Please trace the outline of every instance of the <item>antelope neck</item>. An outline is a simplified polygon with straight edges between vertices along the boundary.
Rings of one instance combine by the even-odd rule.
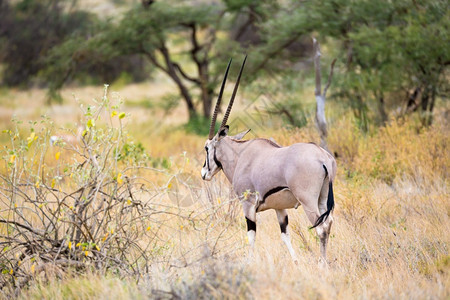
[[[217,158],[215,154],[213,159],[217,159],[216,164],[219,162],[225,175],[231,184],[233,183],[233,178],[236,167],[236,164],[242,151],[245,149],[247,144],[245,143],[235,141],[228,137],[225,137],[220,141],[225,144],[221,147],[222,149],[219,154],[219,158]]]

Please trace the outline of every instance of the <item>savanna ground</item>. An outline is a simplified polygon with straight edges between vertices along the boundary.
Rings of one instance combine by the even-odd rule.
[[[3,161],[1,167],[2,181],[0,215],[3,220],[20,213],[33,226],[39,226],[38,215],[56,210],[51,201],[62,203],[67,200],[57,194],[73,190],[90,175],[76,166],[84,160],[75,152],[60,144],[49,146],[49,135],[76,133],[78,123],[90,128],[90,135],[109,127],[119,128],[109,139],[119,141],[118,134],[127,138],[126,142],[111,145],[140,144],[138,154],[147,154],[147,169],[126,168],[138,164],[136,157],[127,157],[106,167],[104,178],[115,184],[110,193],[118,196],[129,180],[133,180],[132,189],[141,183],[144,187],[134,190],[132,199],[124,197],[121,205],[131,207],[136,203],[148,204],[152,211],[148,216],[136,214],[122,227],[111,219],[94,244],[76,244],[62,225],[63,242],[57,247],[84,266],[59,264],[33,252],[20,256],[21,249],[3,248],[1,297],[15,296],[26,299],[76,299],[212,298],[307,299],[448,299],[450,295],[449,217],[450,209],[448,176],[450,163],[448,152],[449,142],[448,103],[438,102],[432,127],[422,128],[416,116],[391,121],[384,128],[373,128],[366,133],[361,132],[351,112],[338,103],[329,101],[326,111],[330,128],[328,147],[337,154],[338,174],[335,184],[335,199],[334,222],[328,252],[329,269],[324,271],[318,267],[319,245],[314,231],[308,230],[309,224],[302,208],[289,211],[291,235],[300,263],[295,266],[280,238],[279,229],[274,210],[260,213],[257,219],[258,228],[254,259],[248,262],[245,219],[240,204],[222,173],[210,182],[202,182],[199,174],[204,159],[203,144],[206,137],[188,133],[183,124],[188,120],[183,106],[167,115],[158,106],[164,93],[174,87],[160,78],[152,83],[110,87],[107,96],[109,107],[94,117],[86,113],[86,106],[102,103],[103,87],[69,88],[63,90],[64,104],[45,107],[45,91],[33,90],[28,92],[9,90],[2,91],[0,121],[3,132],[1,138]],[[242,89],[230,118],[231,133],[252,127],[251,135],[275,139],[282,146],[297,142],[319,141],[312,116],[307,126],[299,129],[286,128],[279,118],[263,114],[267,100],[248,89]],[[137,257],[137,248],[113,248],[108,236],[126,240],[131,239],[146,255],[127,265],[97,265],[96,254],[105,253],[127,262],[129,252]],[[13,182],[7,178],[29,182],[31,198],[43,191],[42,203],[31,213],[25,197],[11,198]],[[298,99],[310,104],[314,100],[312,87],[298,92]],[[64,222],[74,209],[71,201],[54,220]],[[2,237],[15,235],[16,227],[1,223],[0,230]],[[15,153],[10,150],[20,140],[24,141],[24,151]],[[99,162],[105,154],[101,147],[92,148]],[[37,174],[32,163],[26,171],[27,160],[46,169]],[[191,174],[189,186],[184,186],[182,174]],[[24,122],[16,125],[10,120],[13,115]],[[43,113],[51,119],[41,124]],[[33,160],[35,153],[41,153],[39,159]],[[119,102],[123,102],[122,107],[114,107]],[[12,173],[22,170],[19,176]]]

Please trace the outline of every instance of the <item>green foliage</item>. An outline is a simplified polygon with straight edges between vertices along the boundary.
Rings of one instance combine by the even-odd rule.
[[[280,78],[276,78],[269,80],[261,80],[252,86],[252,90],[260,95],[265,97],[265,113],[276,117],[280,117],[286,125],[300,128],[306,126],[313,113],[314,108],[311,101],[306,101],[299,93],[306,85],[311,83],[302,76],[298,76],[297,74],[288,74]],[[311,97],[311,100],[315,99]]]
[[[85,84],[112,82],[124,72],[129,72],[135,81],[146,78],[145,65],[138,56],[119,56],[111,60],[107,52],[103,55],[93,55],[94,53],[85,47],[79,53],[74,53],[75,49],[84,45],[86,37],[103,29],[104,23],[100,21],[96,15],[84,11],[68,9],[71,4],[66,0],[47,0],[43,1],[29,0],[23,0],[14,4],[4,1],[0,11],[0,40],[4,41],[0,61],[4,66],[3,76],[2,80],[4,84],[12,86],[36,83],[50,87],[50,98],[56,99],[60,96],[55,91],[64,82],[76,80]]]
[[[410,0],[394,1],[375,1],[321,0],[304,7],[309,13],[310,25],[321,34],[322,38],[331,37],[337,41],[332,44],[337,47],[337,53],[346,70],[338,80],[337,95],[350,101],[350,105],[363,125],[367,123],[363,118],[377,119],[381,122],[387,121],[386,109],[402,108],[403,112],[416,110],[420,107],[422,111],[432,112],[436,97],[445,95],[446,85],[445,70],[450,61],[450,55],[448,50],[449,38],[449,17],[448,2],[439,0],[415,1]],[[422,99],[413,99],[407,103],[411,93],[416,89],[420,90]]]
[[[82,83],[94,84],[98,83],[113,82],[116,80],[135,81],[140,81],[147,77],[148,71],[142,58],[138,55],[129,55],[120,53],[113,47],[108,47],[109,44],[103,42],[102,40],[87,42],[84,37],[80,36],[69,39],[51,50],[45,58],[45,63],[46,67],[40,74],[49,82],[50,92],[60,89],[64,83],[70,80],[77,80]]]
[[[0,38],[4,43],[2,49],[3,54],[0,56],[0,60],[5,66],[3,73],[3,82],[8,85],[23,85],[30,82],[31,78],[39,72],[44,66],[43,61],[40,59],[45,56],[47,52],[68,37],[74,34],[82,34],[88,32],[88,28],[93,21],[93,16],[86,12],[74,12],[67,15],[63,10],[64,0],[47,0],[43,1],[23,0],[11,5],[6,1],[2,1],[0,12]]]
[[[275,21],[277,13],[283,16],[282,5],[276,1],[226,1],[218,5],[200,5],[191,3],[170,1],[157,1],[147,7],[139,5],[126,11],[118,20],[110,20],[96,29],[88,40],[81,36],[78,41],[73,39],[54,49],[48,57],[48,68],[46,72],[48,80],[58,90],[67,79],[59,74],[78,72],[78,63],[101,64],[121,56],[138,55],[145,58],[155,67],[170,77],[177,86],[179,94],[185,101],[188,107],[190,118],[196,118],[199,108],[203,105],[203,116],[209,117],[216,88],[220,81],[227,62],[230,57],[235,57],[243,50],[233,39],[234,30],[243,31],[253,28],[262,28],[260,36],[261,43],[257,45],[246,45],[251,58],[248,64],[244,78],[247,82],[255,79],[260,70],[269,69],[281,71],[275,59],[283,54],[283,50],[299,37],[304,31],[299,22],[293,23],[294,17],[284,22]],[[234,23],[242,16],[247,17],[248,21],[239,26]],[[283,8],[294,11],[297,6],[292,3]],[[232,68],[231,79],[236,75],[238,68]],[[288,26],[289,30],[279,30]],[[277,29],[280,34],[273,34]]]
[[[123,149],[119,152],[115,153],[115,157],[116,156],[118,161],[121,161],[130,160],[135,164],[141,161],[146,158],[146,156],[145,151],[143,146],[140,142],[136,144],[132,142],[133,143],[125,143],[122,148]]]
[[[385,124],[394,111],[397,116],[420,110],[425,125],[429,124],[436,99],[448,95],[449,35],[450,17],[447,2],[442,0],[415,1],[411,0],[388,1],[350,0],[286,1],[225,0],[209,5],[183,1],[156,1],[146,5],[142,3],[132,6],[116,17],[100,21],[95,15],[75,10],[68,12],[62,9],[67,2],[60,0],[39,2],[35,0],[22,0],[13,5],[1,3],[0,26],[7,29],[0,31],[0,41],[6,41],[0,59],[5,65],[3,79],[5,83],[23,83],[36,74],[50,87],[50,94],[55,96],[65,82],[74,80],[82,84],[117,81],[119,83],[142,80],[150,70],[145,63],[165,73],[176,85],[178,97],[186,102],[191,120],[201,114],[209,118],[214,98],[228,59],[239,57],[245,52],[250,55],[242,81],[249,83],[262,75],[287,74],[293,70],[293,62],[308,56],[304,70],[312,77],[313,73],[306,66],[310,65],[311,47],[310,36],[318,36],[327,60],[338,57],[335,79],[330,90],[331,96],[347,104],[357,118],[361,128],[367,131],[370,123]],[[292,102],[290,107],[300,114],[299,118],[304,119],[300,107]],[[166,103],[168,112],[178,101],[172,99]],[[230,78],[235,78],[238,69],[233,66]],[[35,34],[36,28],[50,28]]]
[[[210,126],[211,120],[202,116],[195,116],[197,117],[190,118],[188,122],[183,126],[184,130],[188,133],[191,133],[203,136],[208,135]],[[220,124],[218,121],[216,125],[215,131],[216,133],[219,128]]]

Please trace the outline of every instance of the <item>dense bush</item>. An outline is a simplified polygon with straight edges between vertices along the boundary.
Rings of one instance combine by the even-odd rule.
[[[154,224],[155,216],[162,213],[158,205],[148,200],[155,197],[154,185],[147,187],[143,178],[139,176],[144,170],[156,170],[146,166],[152,163],[141,145],[130,140],[122,124],[126,119],[125,113],[119,111],[120,106],[111,104],[105,90],[104,98],[94,105],[80,106],[84,115],[78,131],[66,130],[57,134],[51,120],[44,118],[39,122],[30,122],[28,130],[17,120],[12,130],[4,130],[2,134],[10,136],[10,142],[1,152],[4,165],[0,177],[0,199],[1,203],[0,222],[0,231],[2,250],[0,254],[0,290],[25,287],[30,280],[42,277],[60,276],[69,269],[85,272],[91,270],[110,272],[122,276],[139,276],[148,271],[153,256],[158,255],[158,243],[154,240],[159,226]]]
[[[308,15],[309,25],[323,37],[329,37],[335,41],[331,43],[338,57],[338,66],[342,71],[335,82],[334,94],[348,103],[358,120],[361,128],[368,130],[369,123],[385,124],[391,115],[403,115],[416,111],[420,112],[423,124],[428,125],[432,123],[432,113],[438,97],[448,98],[448,67],[450,60],[448,48],[449,41],[449,17],[448,2],[439,0],[413,1],[414,0],[385,1],[319,0],[306,5],[305,10]]]
[[[109,104],[105,90],[105,98],[95,106],[89,106],[84,109],[84,116],[78,132],[68,131],[64,134],[56,134],[52,122],[45,118],[40,122],[30,122],[30,129],[25,131],[18,121],[14,129],[2,132],[10,136],[10,143],[1,151],[5,166],[0,177],[2,211],[0,216],[2,244],[1,265],[2,273],[0,283],[2,287],[22,287],[42,273],[49,277],[48,272],[58,274],[69,268],[80,270],[96,269],[103,271],[109,270],[118,274],[138,274],[148,267],[150,253],[147,246],[140,245],[138,241],[144,237],[151,240],[154,236],[148,227],[149,221],[154,212],[149,203],[142,202],[142,197],[149,197],[149,192],[133,174],[138,167],[145,168],[146,156],[138,147],[130,147],[122,124],[125,114],[116,112],[119,108]],[[95,124],[104,113],[110,114],[109,126]]]

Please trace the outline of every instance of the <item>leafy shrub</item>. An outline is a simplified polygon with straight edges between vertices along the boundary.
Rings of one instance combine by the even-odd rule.
[[[332,129],[329,141],[331,149],[338,154],[338,158],[349,176],[359,174],[391,184],[396,178],[407,177],[419,182],[423,178],[447,178],[449,162],[447,152],[449,143],[448,132],[448,124],[445,120],[426,128],[421,127],[412,117],[399,120],[392,120],[385,126],[372,133],[363,133],[353,118],[349,117],[339,120],[335,127],[340,129]]]
[[[255,83],[250,87],[251,91],[258,95],[256,101],[259,107],[257,108],[258,112],[274,117],[279,117],[282,122],[283,126],[302,128],[306,126],[314,111],[314,106],[311,100],[314,100],[314,94],[309,94],[305,97],[306,86],[310,81],[304,79],[310,74],[295,74],[291,73],[282,77],[266,78]]]
[[[385,127],[379,129],[378,134],[372,137],[368,138],[362,147],[361,154],[356,161],[357,170],[374,178],[380,179],[390,184],[398,177],[406,176],[415,180],[419,180],[424,177],[431,178],[448,178],[448,173],[449,159],[447,154],[449,142],[448,131],[448,124],[436,124],[428,128],[418,129],[412,120],[393,120]]]
[[[138,276],[148,269],[152,255],[158,255],[150,250],[157,245],[154,239],[157,226],[150,226],[150,221],[153,216],[161,213],[150,200],[154,192],[147,189],[137,171],[144,169],[149,161],[141,145],[130,141],[123,125],[126,115],[120,112],[120,106],[111,104],[106,96],[107,88],[101,101],[87,107],[81,106],[84,116],[79,132],[69,131],[65,134],[55,135],[55,129],[51,120],[44,118],[39,122],[30,122],[30,130],[25,130],[21,122],[15,120],[15,129],[2,132],[10,137],[10,143],[0,152],[4,166],[0,176],[1,201],[0,230],[2,249],[0,256],[1,265],[0,288],[21,288],[34,278],[44,275],[48,278],[50,270],[57,275],[68,269],[80,271],[95,270],[102,272],[111,272],[122,276],[129,275]],[[101,120],[108,120],[105,125]]]
[[[187,133],[191,133],[206,136],[208,135],[210,126],[211,120],[202,116],[196,116],[189,119],[188,123],[187,123],[183,126]],[[216,124],[215,133],[219,128],[220,124]]]

